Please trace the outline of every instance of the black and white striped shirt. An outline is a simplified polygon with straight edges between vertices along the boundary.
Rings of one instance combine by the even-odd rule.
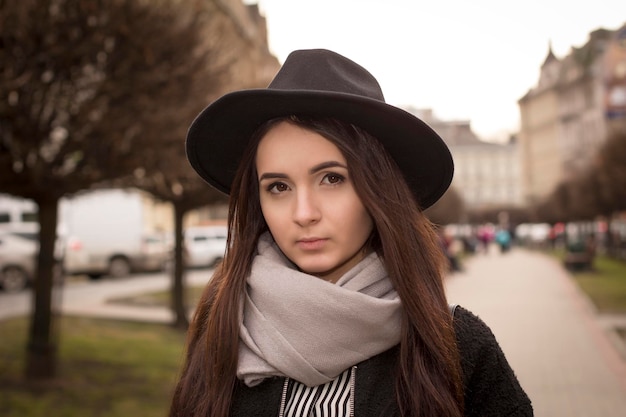
[[[310,387],[291,379],[288,380],[287,390],[285,400],[284,417],[348,417],[352,416],[353,402],[353,393],[351,392],[353,388],[354,366],[345,371],[336,378],[326,384]]]

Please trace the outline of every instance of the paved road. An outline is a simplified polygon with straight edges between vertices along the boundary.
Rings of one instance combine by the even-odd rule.
[[[531,400],[537,417],[626,417],[626,357],[615,335],[605,327],[606,321],[597,317],[592,306],[560,265],[551,258],[538,253],[517,249],[503,256],[495,251],[472,258],[466,263],[464,272],[452,275],[446,283],[450,302],[459,303],[481,317],[492,329]]]

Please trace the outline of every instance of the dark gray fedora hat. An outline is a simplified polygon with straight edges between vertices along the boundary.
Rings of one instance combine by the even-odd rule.
[[[433,204],[443,195],[450,185],[454,171],[452,157],[445,143],[428,125],[410,113],[386,103],[381,89],[375,78],[360,65],[334,52],[321,49],[293,51],[267,88],[242,90],[226,94],[209,105],[198,115],[189,128],[186,144],[187,157],[191,165],[202,178],[218,190],[228,194],[236,171],[244,150],[254,131],[264,122],[277,117],[293,115],[332,117],[361,127],[380,141],[398,165],[421,207],[425,209]]]

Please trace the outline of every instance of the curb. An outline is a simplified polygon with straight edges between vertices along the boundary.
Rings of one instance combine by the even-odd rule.
[[[626,315],[612,315],[606,314],[607,315],[597,314],[596,317],[598,322],[607,334],[609,339],[623,360],[626,362],[626,339],[619,334],[619,330],[626,330]]]

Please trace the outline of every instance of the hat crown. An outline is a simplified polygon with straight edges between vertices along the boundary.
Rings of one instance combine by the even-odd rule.
[[[385,102],[381,87],[371,73],[356,63],[334,52],[322,49],[314,49],[312,50],[298,50],[291,53],[268,87],[268,89],[281,90],[296,90],[319,91],[348,94],[370,98]]]

